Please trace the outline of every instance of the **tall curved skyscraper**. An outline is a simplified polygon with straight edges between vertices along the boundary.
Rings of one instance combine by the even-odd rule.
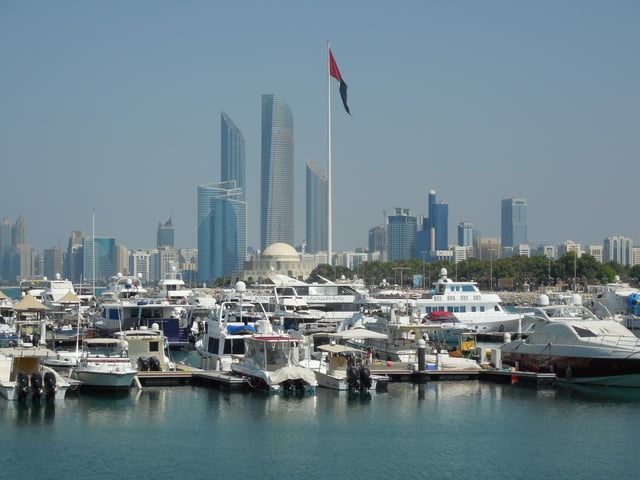
[[[242,199],[244,200],[246,184],[245,163],[245,142],[243,134],[230,117],[222,111],[221,116],[221,181],[224,182],[235,180],[237,188],[242,189]]]
[[[294,157],[293,134],[293,120],[290,108],[284,101],[272,94],[264,94],[262,98],[262,132],[261,155],[261,247],[263,251],[270,245],[276,242],[283,242],[293,246],[294,242]]]

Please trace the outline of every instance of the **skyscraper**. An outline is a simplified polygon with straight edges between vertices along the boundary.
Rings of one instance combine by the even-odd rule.
[[[510,198],[508,199],[503,199],[501,205],[501,241],[502,247],[513,247],[527,243],[528,239],[527,234],[527,200],[520,198]]]
[[[411,258],[415,255],[414,248],[417,226],[417,220],[415,216],[412,216],[409,209],[395,208],[395,215],[390,215],[387,219],[387,261],[391,262],[399,260],[406,260]]]
[[[293,246],[294,242],[294,165],[293,120],[291,112],[287,104],[282,100],[272,94],[264,94],[262,98],[262,133],[261,156],[261,247],[263,251],[270,245],[277,242],[283,242]]]
[[[309,160],[306,164],[306,231],[307,253],[313,253],[328,251],[328,178],[313,161]]]
[[[107,282],[110,278],[116,274],[116,247],[115,238],[97,238],[85,238],[83,241],[83,276],[86,282]]]
[[[245,200],[246,188],[246,175],[245,142],[243,134],[227,114],[223,112],[221,114],[221,181],[224,182],[235,180],[237,188],[242,189],[242,200]]]
[[[230,181],[198,186],[198,278],[202,281],[207,281],[228,276],[236,270],[241,270],[246,256],[246,203],[243,199],[242,189],[237,188],[234,180]]]
[[[458,226],[458,246],[473,247],[473,225],[469,222],[461,222]]]
[[[169,220],[163,224],[160,222],[158,226],[157,235],[157,248],[165,247],[166,246],[170,247],[174,247],[174,228],[172,224],[172,220],[170,217]]]
[[[414,254],[416,258],[420,258],[428,252],[434,252],[437,250],[447,250],[449,246],[448,243],[448,204],[442,202],[438,203],[436,199],[436,192],[432,189],[428,195],[428,216],[423,221],[422,230],[417,233],[416,248]]]

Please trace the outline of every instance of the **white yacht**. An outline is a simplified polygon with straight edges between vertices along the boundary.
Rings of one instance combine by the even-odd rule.
[[[500,349],[502,363],[513,366],[518,370],[548,373],[555,373],[560,382],[622,387],[640,387],[640,339],[621,324],[613,320],[604,320],[597,317],[587,308],[581,304],[573,304],[551,305],[543,294],[538,302],[539,306],[533,308],[525,317],[532,323],[532,330],[525,339],[518,339],[504,344]]]
[[[414,314],[419,315],[427,321],[429,314],[436,312],[451,312],[462,325],[477,333],[506,332],[517,332],[521,327],[522,314],[515,312],[508,312],[503,308],[500,297],[494,292],[481,292],[475,281],[455,281],[448,277],[447,270],[443,268],[437,281],[433,283],[433,289],[431,294],[425,298],[406,298],[402,300],[395,298],[378,298],[372,297],[360,301],[361,304],[396,305],[406,304],[414,309]]]
[[[349,284],[336,283],[323,278],[323,283],[307,283],[281,274],[273,274],[269,277],[274,285],[274,298],[293,297],[306,304],[307,308],[316,315],[322,315],[321,320],[326,323],[339,324],[359,311],[359,307],[356,301],[362,294]]]
[[[263,334],[272,333],[272,327],[266,312],[259,305],[239,298],[228,302],[224,301],[213,309],[210,315],[203,320],[204,324],[198,326],[198,333],[195,347],[200,357],[200,368],[207,370],[231,371],[232,363],[237,362],[242,358],[245,352],[245,337],[259,333]]]
[[[193,290],[187,288],[185,283],[182,277],[182,273],[177,271],[177,268],[172,264],[168,272],[166,272],[163,279],[158,282],[158,287],[154,294],[155,297],[166,299],[173,304],[187,304],[194,295]]]

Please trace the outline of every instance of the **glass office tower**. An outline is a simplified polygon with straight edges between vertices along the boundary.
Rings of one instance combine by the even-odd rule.
[[[262,98],[262,133],[261,156],[261,247],[263,251],[270,245],[277,242],[283,242],[293,246],[294,240],[294,163],[293,120],[291,111],[285,102],[272,94],[264,94]]]

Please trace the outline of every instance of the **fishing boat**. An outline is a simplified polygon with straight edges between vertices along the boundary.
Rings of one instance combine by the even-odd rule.
[[[270,333],[272,334],[249,335],[244,338],[245,348],[244,356],[237,363],[231,364],[231,371],[235,374],[246,378],[249,385],[252,389],[273,393],[283,393],[287,394],[296,393],[301,394],[314,392],[318,383],[313,369],[303,366],[300,362],[299,339],[285,333]]]
[[[368,352],[345,345],[332,343],[319,346],[318,350],[324,354],[317,368],[314,369],[319,387],[343,391],[364,392],[381,388],[387,385],[389,378],[385,375],[372,374],[366,363],[371,363],[371,358],[367,356]]]
[[[132,384],[137,374],[137,370],[132,366],[128,351],[128,346],[125,340],[114,338],[86,338],[83,342],[82,351],[77,365],[72,370],[71,377],[82,382],[81,388],[90,388],[110,390],[121,390],[128,389]]]
[[[175,370],[175,364],[172,359],[167,338],[164,335],[160,330],[158,325],[156,324],[149,328],[143,327],[139,329],[135,329],[118,332],[115,337],[125,341],[128,347],[128,354],[132,365],[139,371],[143,371],[166,372]]]
[[[25,401],[30,400],[35,402],[43,400],[50,401],[57,399],[63,399],[73,383],[48,366],[43,365],[40,361],[41,349],[31,349],[19,350],[15,349],[12,354],[0,353],[0,395],[9,400]]]

